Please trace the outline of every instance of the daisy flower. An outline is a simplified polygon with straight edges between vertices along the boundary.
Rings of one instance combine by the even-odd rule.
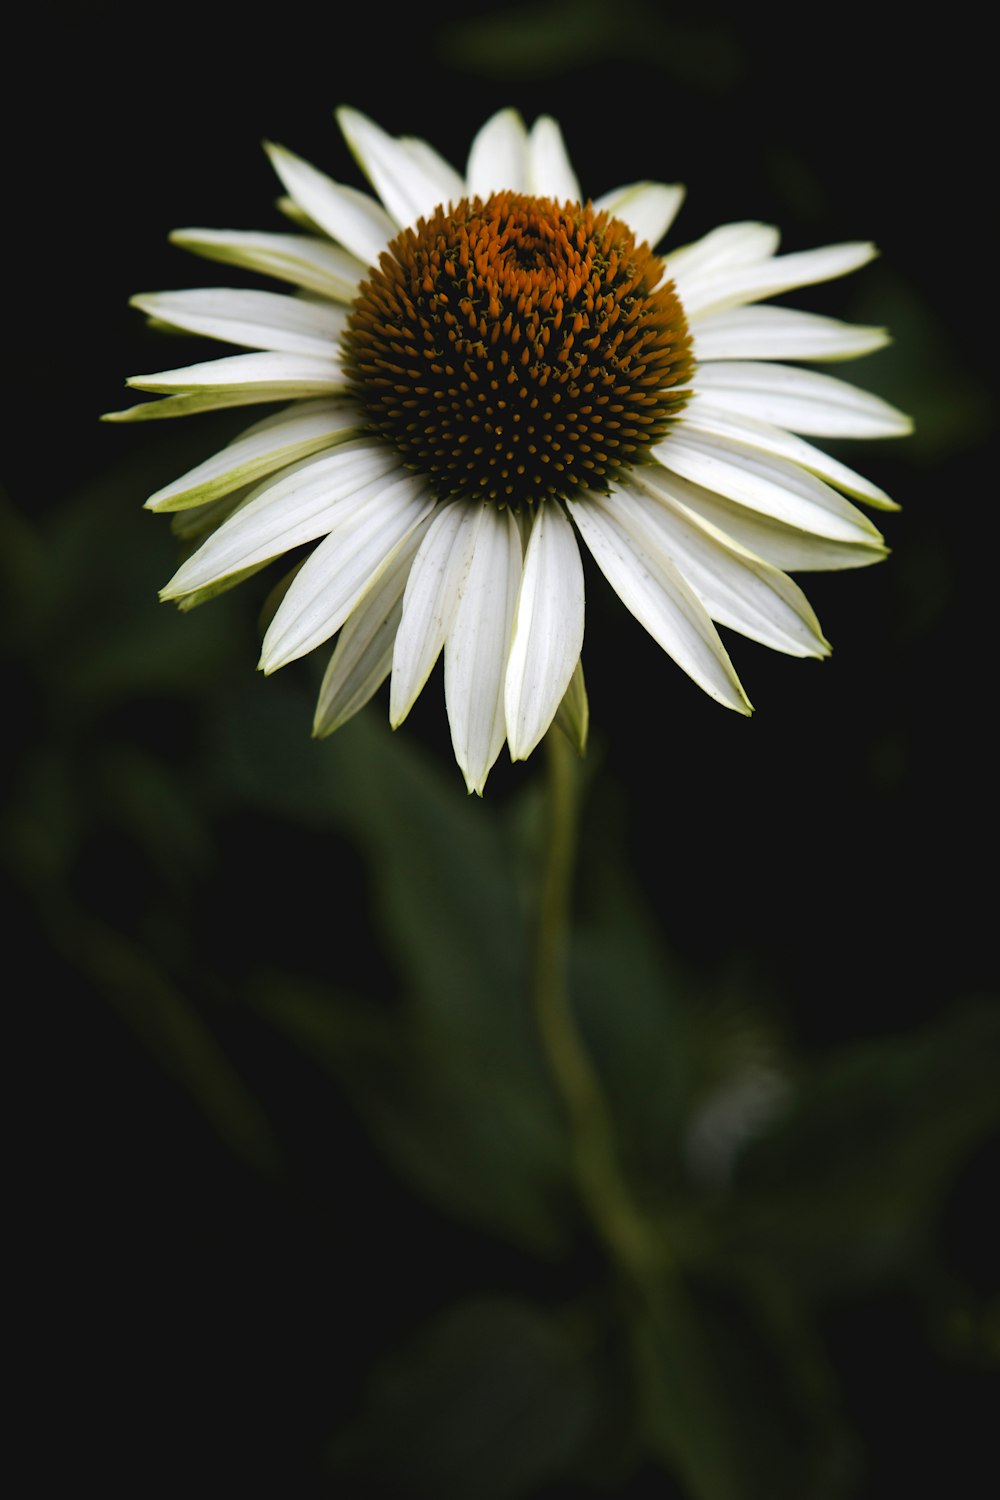
[[[177,230],[172,241],[198,255],[289,284],[291,291],[214,287],[137,296],[133,301],[153,322],[254,350],[128,380],[129,386],[161,397],[110,417],[138,421],[258,403],[285,403],[145,503],[151,510],[176,512],[175,529],[194,548],[162,594],[190,608],[291,552],[295,563],[264,636],[260,665],[268,673],[337,638],[320,690],[314,733],[331,733],[368,701],[390,673],[389,721],[402,723],[444,650],[444,689],[454,752],[469,789],[480,793],[506,739],[512,759],[527,758],[559,712],[580,732],[586,704],[580,664],[585,614],[581,542],[626,607],[695,683],[720,704],[745,714],[751,707],[716,627],[721,625],[789,655],[823,657],[830,649],[792,572],[862,566],[885,555],[881,534],[854,502],[895,509],[883,490],[806,440],[904,434],[910,422],[883,400],[829,375],[788,363],[857,357],[887,343],[886,332],[763,302],[768,298],[856,270],[876,254],[871,243],[854,242],[780,255],[778,230],[759,222],[729,223],[663,256],[656,253],[684,198],[681,186],[638,180],[591,200],[583,195],[556,121],[542,116],[529,131],[513,109],[498,112],[476,134],[463,175],[422,139],[392,137],[358,111],[341,108],[338,123],[375,196],[334,180],[283,147],[267,146],[295,232]]]

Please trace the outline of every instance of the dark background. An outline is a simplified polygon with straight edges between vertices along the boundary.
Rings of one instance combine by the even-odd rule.
[[[954,13],[924,32],[880,24],[872,10],[724,15],[631,0],[610,4],[277,10],[269,16],[211,3],[143,8],[40,4],[15,24],[8,50],[4,446],[8,808],[4,819],[11,1012],[28,1021],[12,1137],[26,1275],[16,1298],[29,1323],[24,1376],[38,1476],[98,1475],[105,1491],[491,1496],[489,1447],[460,1481],[405,1459],[419,1400],[371,1446],[400,1450],[403,1477],[361,1458],[351,1480],[330,1478],[330,1436],[384,1431],[364,1414],[373,1369],[463,1298],[515,1297],[551,1309],[601,1283],[600,1257],[581,1223],[545,1254],[438,1200],[416,1174],[388,1167],[341,1056],[330,1077],[255,993],[261,973],[309,991],[328,983],[389,1015],[405,986],[378,917],[378,839],[335,808],[308,814],[320,748],[308,744],[312,669],[302,663],[264,685],[255,677],[257,582],[187,618],[155,603],[175,556],[166,523],[140,512],[144,496],[246,425],[222,416],[120,429],[96,419],[125,403],[124,376],[210,356],[210,348],[152,333],[126,304],[130,293],[227,280],[165,242],[172,227],[282,228],[261,138],[277,139],[342,180],[361,183],[330,113],[350,102],[394,132],[425,136],[460,168],[475,129],[502,104],[558,117],[585,190],[652,176],[689,185],[675,238],[743,217],[780,224],[786,249],[874,237],[882,258],[857,276],[802,294],[797,305],[893,329],[895,344],[843,372],[914,414],[914,437],[842,452],[904,504],[885,524],[893,556],[879,568],[804,580],[835,651],[827,664],[799,663],[737,640],[732,655],[758,713],[746,724],[703,699],[595,583],[588,600],[587,673],[593,723],[579,898],[584,927],[610,902],[600,871],[627,867],[713,1068],[735,1014],[806,1101],[778,1177],[818,1225],[828,1171],[835,1233],[820,1273],[791,1234],[772,1263],[792,1266],[855,1459],[848,1479],[811,1479],[795,1497],[942,1492],[972,1500],[995,1493],[996,1248],[984,1206],[998,1182],[987,1107],[962,1103],[997,1094],[993,685],[995,322],[988,48]],[[696,1494],[614,1425],[593,1460],[547,1460],[497,1495]],[[401,732],[444,803],[465,798],[448,749],[439,681]],[[471,819],[517,831],[539,770],[499,763]],[[886,1249],[877,1209],[909,1172],[916,1186]],[[626,1014],[634,979],[619,967],[605,999]],[[876,1161],[866,1194],[834,1198],[838,1171],[854,1185]],[[303,741],[299,803],[286,757]],[[748,1476],[746,1500],[782,1489]]]

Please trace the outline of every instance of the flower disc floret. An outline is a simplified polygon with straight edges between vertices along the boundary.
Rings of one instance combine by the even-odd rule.
[[[693,364],[686,318],[662,262],[619,220],[587,204],[502,192],[440,208],[396,236],[359,290],[344,339],[346,376],[372,430],[395,447],[407,467],[428,477],[438,497],[490,502],[516,510],[548,497],[570,498],[590,489],[601,492],[662,439],[686,400]]]

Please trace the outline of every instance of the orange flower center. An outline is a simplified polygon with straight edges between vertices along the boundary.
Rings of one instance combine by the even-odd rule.
[[[660,260],[620,221],[584,205],[504,192],[440,208],[397,235],[360,287],[345,337],[345,363],[351,386],[373,431],[395,446],[407,468],[427,475],[438,495],[519,508],[542,499],[603,490],[658,442],[687,399],[693,361],[685,314]]]

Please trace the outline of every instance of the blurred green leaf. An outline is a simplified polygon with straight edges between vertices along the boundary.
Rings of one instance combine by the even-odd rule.
[[[945,1184],[958,1162],[1000,1119],[997,1060],[1000,1055],[1000,1004],[987,1001],[967,1004],[922,1031],[869,1044],[822,1061],[803,1077],[776,1121],[749,1148],[737,1165],[732,1194],[714,1227],[719,1253],[732,1264],[760,1268],[818,1294],[853,1280],[875,1277],[907,1257],[923,1234]]]
[[[690,1500],[827,1500],[848,1500],[857,1478],[857,1454],[838,1412],[836,1392],[819,1350],[811,1345],[801,1322],[764,1316],[762,1308],[706,1282],[693,1285],[674,1280],[661,1284],[653,1301],[640,1309],[635,1319],[637,1347],[642,1375],[645,1438],[650,1450],[681,1477]]]
[[[550,1313],[521,1300],[496,1298],[457,1305],[443,1314],[403,1352],[385,1364],[372,1382],[367,1408],[359,1424],[335,1443],[331,1457],[334,1476],[365,1496],[425,1500],[509,1500],[536,1493],[538,1486],[563,1474],[571,1466],[598,1417],[592,1354],[583,1329],[574,1318]]]
[[[486,14],[467,16],[441,27],[438,47],[445,61],[452,66],[485,75],[504,78],[548,77],[611,58],[657,62],[671,79],[682,79],[713,95],[733,87],[743,68],[738,42],[730,29],[716,21],[710,25],[693,22],[689,16],[676,20],[650,0],[547,0],[532,4],[503,5]]]
[[[53,944],[66,952],[166,1072],[192,1097],[222,1139],[239,1156],[262,1173],[274,1173],[279,1165],[279,1152],[267,1116],[193,1004],[137,944],[102,924],[64,910],[53,925]]]
[[[258,978],[251,986],[250,999],[277,1029],[289,1036],[333,1075],[393,1167],[430,1200],[446,1210],[547,1256],[565,1247],[566,1166],[561,1138],[546,1099],[507,1071],[494,1068],[479,1048],[441,1031],[432,1033],[409,1013],[388,1015],[372,1004],[306,986],[300,981],[273,976]]]

